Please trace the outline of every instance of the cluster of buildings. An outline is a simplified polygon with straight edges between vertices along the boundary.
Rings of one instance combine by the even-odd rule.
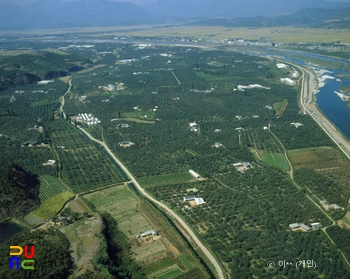
[[[118,143],[121,147],[125,148],[130,147],[134,145],[134,143],[130,141],[122,141]]]
[[[101,123],[101,121],[97,118],[94,117],[90,114],[85,113],[81,114],[78,114],[77,121],[83,122],[90,126],[91,125],[93,125]]]
[[[21,147],[33,147],[37,146],[42,147],[48,147],[49,145],[43,142],[42,143],[34,141],[27,141],[23,143],[22,142]]]
[[[251,89],[255,88],[262,89],[270,90],[272,88],[264,86],[257,84],[251,84],[253,85],[248,85],[246,86],[242,85],[238,85],[237,88],[239,91],[244,91],[246,89]]]
[[[315,222],[317,223],[311,223],[310,226],[308,226],[302,223],[294,223],[289,225],[290,230],[295,231],[300,231],[307,232],[313,230],[319,229],[323,227],[322,226],[321,223]]]
[[[91,45],[85,44],[87,45],[68,45],[68,47],[60,47],[57,49],[63,50],[67,50],[71,48],[81,49],[88,48],[94,48],[95,46],[96,45]]]

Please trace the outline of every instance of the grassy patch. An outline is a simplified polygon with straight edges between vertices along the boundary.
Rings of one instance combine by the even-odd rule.
[[[171,270],[157,277],[157,279],[170,279],[175,277],[183,273],[182,272],[182,271],[176,268],[176,269]]]
[[[184,173],[168,174],[164,175],[148,177],[145,177],[138,179],[139,183],[144,187],[149,187],[165,185],[190,182],[189,181],[193,178],[192,177],[188,172]]]
[[[336,159],[340,159],[340,155],[335,149],[328,147],[318,147],[314,148],[308,148],[293,150],[288,151],[288,155],[290,159],[293,164],[303,164],[315,162],[319,162],[329,160]]]
[[[279,153],[270,153],[272,154],[264,153],[266,154],[261,154],[261,158],[264,159],[262,160],[272,166],[279,168],[283,170],[290,170],[289,164],[288,163],[285,158],[283,154]]]
[[[42,204],[39,208],[32,212],[32,214],[45,219],[53,217],[59,210],[61,210],[65,203],[74,196],[74,194],[68,191],[67,191],[52,197]]]
[[[282,115],[286,108],[288,104],[288,100],[282,100],[284,101],[274,103],[273,106],[273,107],[276,112],[275,116],[279,116]]]
[[[180,253],[179,258],[188,269],[193,269],[193,266],[192,265],[188,260],[182,253],[181,255]]]

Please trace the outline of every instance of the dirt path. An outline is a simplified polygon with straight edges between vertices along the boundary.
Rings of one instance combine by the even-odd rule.
[[[141,194],[146,198],[156,204],[161,208],[165,210],[170,216],[178,222],[190,237],[190,241],[193,240],[200,248],[215,268],[218,274],[218,278],[223,279],[225,278],[224,273],[218,261],[214,257],[208,249],[202,243],[191,229],[176,213],[161,202],[155,199],[146,192],[137,181],[134,177],[128,170],[122,162],[113,154],[105,143],[98,140],[94,138],[86,131],[82,127],[78,128],[87,136],[92,140],[101,145],[102,145],[112,158],[120,167],[129,178]]]
[[[60,100],[61,104],[60,109],[60,113],[64,114],[63,115],[63,118],[66,119],[66,115],[63,109],[63,108],[65,104],[65,97],[69,92],[70,94],[70,92],[72,85],[72,76],[69,80],[69,87],[63,96],[61,96]]]
[[[173,71],[172,72],[173,75],[177,81],[180,86],[181,84],[181,83]]]

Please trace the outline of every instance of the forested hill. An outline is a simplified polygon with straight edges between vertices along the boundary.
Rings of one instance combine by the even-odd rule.
[[[27,172],[22,168],[9,162],[4,160],[0,160],[0,221],[9,217],[18,216],[23,215],[30,211],[33,207],[39,203],[38,197],[38,193],[39,181],[37,177]]]
[[[64,235],[58,229],[50,228],[47,230],[37,230],[16,235],[6,242],[0,245],[0,251],[3,251],[0,255],[0,278],[32,279],[46,278],[49,279],[68,278],[71,272],[73,265],[73,261],[70,255],[70,244]],[[35,250],[34,257],[34,270],[26,270],[22,269],[18,270],[9,270],[9,245],[30,246],[34,246]],[[24,259],[23,254],[20,259]]]
[[[88,58],[84,58],[73,55],[68,55],[58,54],[47,51],[40,52],[29,54],[24,54],[16,56],[6,57],[0,57],[0,91],[5,90],[10,87],[35,83],[43,79],[52,79],[67,76],[77,71],[85,68],[91,66],[92,62]]]

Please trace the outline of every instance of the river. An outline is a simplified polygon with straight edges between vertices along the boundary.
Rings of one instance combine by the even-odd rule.
[[[350,63],[349,61],[310,53],[285,50],[276,50],[272,51],[267,49],[262,49],[257,52],[255,51],[251,54],[263,56],[277,56],[281,59],[301,66],[312,67],[319,75],[327,78],[319,80],[321,86],[318,93],[316,95],[316,101],[319,108],[326,117],[350,140],[350,109],[347,102],[342,99],[337,93],[341,93],[341,87],[346,87],[350,88],[350,71],[344,70],[345,65],[349,67]],[[332,69],[331,67],[315,65],[316,63],[308,62],[308,60],[321,60],[323,63],[331,65],[333,61],[342,66],[336,69]]]

